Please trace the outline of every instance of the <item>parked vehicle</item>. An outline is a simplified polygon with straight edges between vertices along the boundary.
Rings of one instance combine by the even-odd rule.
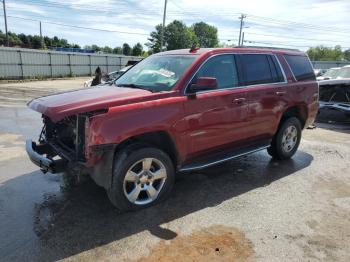
[[[199,49],[169,51],[153,55],[140,62],[115,81],[114,85],[91,88],[34,99],[27,105],[32,109],[42,114],[44,126],[38,142],[27,140],[26,149],[31,160],[45,172],[60,172],[67,169],[74,169],[90,174],[97,184],[105,188],[112,203],[120,210],[132,210],[152,205],[170,195],[177,172],[188,172],[201,169],[261,150],[266,149],[271,156],[277,159],[289,159],[296,153],[300,142],[302,129],[313,123],[318,110],[318,85],[309,58],[301,51],[261,48],[233,48]]]
[[[332,79],[336,78],[339,71],[340,68],[341,70],[341,67],[333,67],[335,68],[331,68],[326,71],[323,75],[319,76],[317,76],[317,80],[319,81]]]
[[[314,69],[314,74],[315,72],[316,77],[319,77],[325,74],[327,70],[328,69]]]
[[[335,78],[338,79],[350,79],[350,65],[346,65],[348,66],[345,66],[339,69]]]
[[[101,83],[103,84],[108,82],[113,81],[117,79],[133,66],[130,65],[123,68],[118,71],[114,71],[109,73],[102,78]],[[93,79],[91,79],[84,82],[84,87],[90,87],[92,83]]]
[[[320,104],[319,113],[316,119],[320,122],[350,122],[350,78],[345,79],[334,79],[321,81],[319,82]]]

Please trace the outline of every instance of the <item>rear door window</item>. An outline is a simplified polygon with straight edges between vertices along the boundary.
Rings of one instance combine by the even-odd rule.
[[[218,89],[222,89],[226,88],[237,87],[238,85],[238,77],[237,73],[235,60],[234,55],[228,54],[224,54],[226,55],[221,55],[215,56],[211,58],[203,65],[194,78],[192,82],[195,82],[198,77],[213,77],[217,79]]]
[[[295,77],[297,81],[303,81],[316,80],[316,75],[315,77],[314,71],[309,60],[307,56],[293,55],[284,55]]]
[[[243,54],[239,56],[239,57],[243,72],[245,81],[245,85],[251,85],[271,83],[279,82],[284,81],[279,79],[281,74],[274,65],[274,61],[270,59],[270,55],[258,54]]]

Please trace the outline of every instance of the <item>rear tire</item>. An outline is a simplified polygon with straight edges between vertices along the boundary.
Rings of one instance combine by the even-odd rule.
[[[301,137],[301,129],[302,131],[301,123],[299,119],[295,117],[290,117],[284,121],[273,138],[271,145],[267,150],[267,151],[272,157],[277,159],[282,160],[290,159],[296,152],[300,143]]]
[[[170,158],[166,153],[159,149],[148,146],[134,149],[136,148],[132,146],[117,153],[115,157],[113,171],[111,188],[107,191],[108,197],[114,206],[121,211],[130,211],[148,207],[157,203],[169,196],[173,186],[175,178],[175,170],[172,162]]]

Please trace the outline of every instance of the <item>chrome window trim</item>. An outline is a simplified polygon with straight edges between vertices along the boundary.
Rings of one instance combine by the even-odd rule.
[[[196,92],[196,94],[198,94],[216,92],[227,90],[238,89],[248,88],[258,86],[273,85],[280,84],[284,84],[288,83],[285,73],[281,64],[276,54],[270,53],[241,53],[230,52],[226,53],[222,53],[213,55],[207,58],[200,66],[192,76],[188,82],[187,80],[186,86],[184,90],[184,95],[190,95],[192,94],[186,92],[189,85],[192,81],[195,76],[207,61],[212,58],[217,56],[224,55],[237,55],[241,54],[256,55],[268,55],[273,56],[276,58],[284,79],[284,81],[279,82],[267,83],[250,85],[246,85],[234,87],[223,88],[219,89],[211,90]]]

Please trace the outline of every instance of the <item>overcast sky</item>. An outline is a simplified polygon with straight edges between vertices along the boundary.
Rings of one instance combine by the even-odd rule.
[[[285,47],[298,48],[304,50],[311,46],[323,44],[330,47],[338,44],[345,48],[350,48],[350,0],[246,0],[242,1],[228,0],[168,0],[166,24],[175,19],[183,20],[187,25],[201,21],[214,25],[218,28],[220,42],[231,43],[237,43],[240,13],[246,14],[245,25],[245,40],[253,41],[249,45],[271,45]],[[108,45],[112,47],[119,46],[126,42],[132,45],[138,42],[145,44],[149,33],[153,30],[155,25],[161,23],[164,4],[164,0],[103,0],[6,0],[7,4],[8,24],[9,31],[30,34],[39,34],[39,21],[23,20],[14,17],[17,17],[43,21],[43,34],[51,37],[56,36],[64,38],[73,43],[77,43],[81,46],[95,44],[102,46]],[[49,22],[114,31],[125,32],[125,33],[97,31],[79,28],[74,28],[51,24],[45,22]],[[0,30],[4,31],[4,21],[1,15]]]

